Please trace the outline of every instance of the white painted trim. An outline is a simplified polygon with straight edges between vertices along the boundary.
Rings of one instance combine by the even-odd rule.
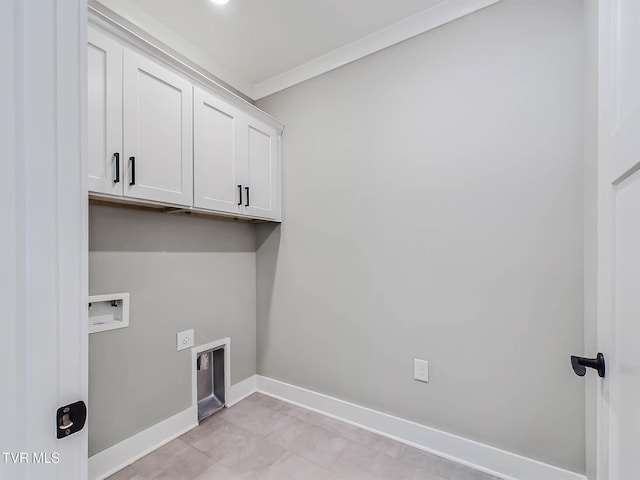
[[[297,67],[254,85],[251,97],[257,100],[352,62],[413,37],[496,3],[502,0],[445,0],[431,7],[353,42],[318,57]]]
[[[198,420],[197,391],[192,390],[192,397],[196,400],[195,404],[179,413],[96,454],[89,458],[89,480],[102,480],[122,469],[181,435],[198,426]],[[192,348],[192,366],[195,372],[195,361],[198,353],[225,345],[225,386],[227,390],[226,406],[229,407],[243,400],[256,391],[256,379],[257,375],[253,375],[229,387],[227,379],[231,378],[230,373],[227,369],[230,364],[227,357],[229,353],[230,337]]]
[[[88,402],[86,301],[88,281],[86,147],[86,4],[81,0],[5,0],[0,3],[0,69],[2,73],[2,87],[0,95],[0,147],[3,153],[3,174],[0,184],[2,206],[0,244],[1,257],[0,299],[3,309],[0,331],[4,344],[0,357],[3,385],[0,407],[6,414],[1,422],[0,442],[4,452],[59,452],[60,463],[3,463],[0,467],[0,477],[13,479],[44,478],[79,480],[86,478],[87,429],[60,440],[56,439],[54,413],[58,407],[80,400]]]
[[[197,414],[197,393],[192,390],[192,398],[196,398],[196,403],[187,409],[109,448],[90,457],[88,461],[89,480],[102,480],[113,474],[192,429],[198,425]],[[230,337],[192,348],[192,359],[197,359],[197,353],[225,345],[225,365],[226,406],[230,407],[247,397],[256,391],[256,375],[253,375],[238,383],[229,387],[226,380],[230,378],[230,373],[227,369],[230,363],[227,357],[229,351]],[[195,369],[195,363],[191,365]]]
[[[231,407],[256,391],[317,412],[400,442],[434,454],[477,470],[508,480],[586,480],[585,476],[477,442],[319,393],[262,376],[253,375],[230,387],[227,394],[226,406]],[[197,426],[197,407],[193,406],[89,458],[89,480],[102,480]],[[199,351],[204,351],[217,346],[209,344]]]
[[[197,418],[197,409],[191,407],[133,436],[89,458],[89,472],[88,479],[93,480],[102,480],[134,462],[144,456],[197,426],[197,419],[194,423],[194,418]]]
[[[257,391],[257,375],[252,375],[244,380],[232,386],[227,396],[226,406],[230,407],[234,405]]]
[[[192,377],[191,375],[192,406],[195,411],[195,420],[198,424],[197,391],[197,358],[200,353],[220,348],[224,348],[224,357],[225,395],[225,407],[227,403],[231,389],[231,363],[230,359],[231,345],[231,337],[225,337],[225,338],[197,346],[191,347],[192,360],[191,365]]]
[[[132,29],[139,30],[163,43],[175,52],[170,52],[157,45],[153,46],[159,54],[182,70],[186,71],[210,89],[214,83],[217,92],[230,99],[227,95],[236,96],[219,83],[218,79],[251,99],[257,100],[359,59],[496,3],[502,0],[441,0],[437,4],[344,46],[334,50],[266,80],[254,84],[213,59],[200,48],[181,37],[141,9],[133,5],[118,7],[118,14],[108,9],[109,2],[104,2],[107,6],[95,1],[90,2],[90,20],[96,24],[100,18],[103,29],[108,24],[124,38],[148,52],[148,46],[154,44]],[[188,60],[195,65],[189,65],[175,55],[185,56],[184,52],[188,52]],[[208,72],[203,73],[198,66]],[[131,25],[126,27],[125,21]]]
[[[508,480],[586,480],[585,476],[471,440],[364,407],[316,392],[258,375],[257,380],[257,391],[264,394],[292,403],[417,448],[495,476]]]

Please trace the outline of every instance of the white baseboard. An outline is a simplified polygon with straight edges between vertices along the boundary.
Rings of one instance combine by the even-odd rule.
[[[409,421],[312,391],[258,375],[257,379],[257,391],[264,394],[298,405],[395,440],[506,480],[586,480],[585,476],[506,451]]]
[[[234,405],[257,391],[257,375],[253,375],[236,384],[231,386],[228,393],[226,397],[226,406],[230,407]]]
[[[88,479],[93,480],[102,480],[186,432],[197,426],[197,411],[191,407],[133,436],[89,458],[88,463]]]
[[[102,480],[122,469],[165,444],[185,433],[198,425],[197,416],[197,406],[187,409],[133,436],[89,458],[88,463],[88,479],[93,480]],[[226,405],[230,407],[247,397],[256,391],[256,375],[252,375],[246,379],[230,387],[227,394]]]
[[[227,407],[232,406],[257,391],[326,415],[453,461],[507,480],[586,480],[585,476],[496,448],[335,398],[258,375],[253,375],[230,387],[227,397]],[[89,458],[89,480],[102,480],[193,428],[197,425],[197,410],[191,407]]]

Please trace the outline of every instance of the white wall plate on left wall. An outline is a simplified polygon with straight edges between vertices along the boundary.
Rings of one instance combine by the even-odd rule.
[[[115,293],[113,294],[95,295],[89,296],[88,303],[88,310],[89,332],[90,334],[129,326],[129,293]]]

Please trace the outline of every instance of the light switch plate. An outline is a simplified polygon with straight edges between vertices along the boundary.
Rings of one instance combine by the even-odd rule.
[[[186,331],[180,332],[177,335],[177,350],[179,351],[184,349],[189,348],[194,346],[194,328]]]

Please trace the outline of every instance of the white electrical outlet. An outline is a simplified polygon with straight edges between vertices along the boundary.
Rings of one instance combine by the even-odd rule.
[[[177,350],[179,351],[184,349],[189,348],[194,346],[194,329],[189,329],[191,330],[184,331],[177,334]]]
[[[428,361],[418,359],[414,359],[414,379],[418,381],[427,382],[429,381],[428,376]]]

